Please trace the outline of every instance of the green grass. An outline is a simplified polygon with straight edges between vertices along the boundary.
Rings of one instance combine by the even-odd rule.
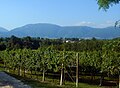
[[[30,85],[32,88],[76,88],[75,83],[68,81],[65,82],[65,85],[61,86],[59,86],[59,79],[52,79],[52,77],[48,77],[44,78],[47,80],[44,82],[41,81],[42,77],[43,76],[40,76],[38,77],[39,81],[35,79],[37,78],[36,75],[32,75],[32,78],[30,78],[31,76],[30,77],[30,72],[27,72],[26,77],[15,75],[16,73],[17,75],[17,71],[15,71],[13,75],[12,73],[13,73],[11,70],[9,74],[8,72],[8,74],[20,80],[26,84]],[[91,83],[91,81],[90,80],[88,84],[87,82],[85,83],[80,82],[79,84],[79,87],[78,88],[119,88],[115,86],[113,87],[112,86],[108,87],[102,86],[104,87],[99,87],[98,84]],[[89,76],[85,76],[84,79],[86,79],[91,78]],[[5,70],[0,68],[1,71],[3,71]],[[40,72],[39,74],[41,74]]]
[[[76,88],[75,85],[75,83],[68,82],[64,84],[66,85],[61,86],[57,85],[56,85],[49,83],[44,83],[31,81],[31,82],[26,83],[30,85],[34,88]],[[79,83],[79,87],[77,88],[105,88],[103,87],[99,87],[94,85],[90,85],[83,83]]]
[[[50,83],[44,82],[40,82],[31,80],[31,81],[24,82],[26,83],[32,87],[33,88],[76,88],[75,83],[70,82],[66,82],[65,85],[61,86]],[[96,85],[92,85],[85,83],[79,83],[79,87],[77,88],[119,88],[117,87],[100,87]]]
[[[20,80],[26,84],[30,85],[32,88],[76,88],[75,83],[71,82],[67,82],[69,81],[65,82],[65,85],[61,86],[59,86],[59,80],[57,79],[53,79],[55,80],[47,78],[45,79],[48,81],[43,82],[34,80],[34,76],[32,79],[19,76],[13,74],[9,74]],[[79,87],[77,88],[108,88],[106,87],[100,87],[96,85],[92,85],[85,83],[79,83]],[[39,79],[41,79],[40,77]]]

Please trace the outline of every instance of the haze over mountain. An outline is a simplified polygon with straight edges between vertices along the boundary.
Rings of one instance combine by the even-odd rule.
[[[8,30],[4,28],[0,27],[0,33],[7,32],[8,32]]]
[[[4,28],[0,27],[0,36],[1,36],[6,32],[8,32],[8,30]]]
[[[34,37],[49,38],[61,38],[59,37],[66,38],[90,38],[95,37],[101,39],[108,39],[113,38],[120,37],[120,29],[118,28],[113,27],[101,28],[95,28],[84,26],[61,26],[53,24],[43,23],[40,23],[36,24],[30,24],[17,28],[14,29],[10,31],[3,30],[1,30],[5,32],[1,34],[0,37],[9,37],[13,35],[17,36],[18,37],[22,37],[29,36]]]

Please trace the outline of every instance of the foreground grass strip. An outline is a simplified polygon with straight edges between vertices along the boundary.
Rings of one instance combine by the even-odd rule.
[[[57,79],[54,80],[54,82],[50,81],[51,79],[46,78],[46,81],[45,82],[39,81],[37,81],[33,79],[23,77],[12,74],[9,74],[15,77],[20,80],[26,84],[30,85],[32,88],[76,88],[75,83],[69,82],[65,82],[65,85],[61,86],[59,86],[59,80]],[[100,87],[96,85],[92,85],[85,83],[79,83],[79,87],[77,88],[110,88],[108,87]],[[110,87],[113,88],[117,88],[115,87]]]

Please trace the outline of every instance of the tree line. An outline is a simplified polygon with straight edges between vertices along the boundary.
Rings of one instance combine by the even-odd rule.
[[[23,48],[30,49],[34,49],[34,50],[39,48],[42,47],[47,47],[53,45],[54,49],[62,51],[65,49],[67,51],[86,51],[90,50],[88,51],[94,50],[92,51],[96,50],[100,50],[105,42],[107,41],[103,40],[98,40],[94,38],[90,39],[86,39],[72,38],[63,38],[55,39],[41,38],[37,37],[39,38],[33,38],[29,36],[21,38],[19,38],[15,36],[10,36],[12,37],[4,38],[0,38],[0,50],[4,50],[9,49],[9,50],[16,49],[25,49]]]

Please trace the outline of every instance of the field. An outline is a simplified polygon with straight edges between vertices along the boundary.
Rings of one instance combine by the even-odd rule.
[[[114,87],[118,86],[119,75],[120,67],[119,69],[120,63],[120,54],[119,47],[120,43],[119,41],[120,39],[106,40],[98,40],[94,39],[90,40],[80,40],[78,39],[73,42],[66,43],[64,40],[44,39],[36,39],[32,38],[30,39],[35,41],[28,41],[27,46],[26,43],[27,40],[23,38],[19,41],[24,40],[23,45],[18,45],[18,44],[15,46],[14,42],[19,43],[16,41],[16,37],[12,37],[10,42],[8,42],[8,39],[4,39],[3,44],[4,42],[6,46],[5,49],[1,50],[0,53],[0,62],[1,70],[3,70],[9,74],[16,77],[17,78],[30,85],[34,88],[34,87],[38,87],[38,88],[42,86],[54,88],[55,87],[72,88],[76,87],[75,84],[76,80],[79,80],[79,84],[78,84],[80,88],[98,88],[101,86],[107,88],[105,87],[110,87],[114,88]],[[36,47],[36,42],[41,44]],[[34,45],[29,45],[29,44],[33,44]],[[13,42],[11,45],[11,41]]]

